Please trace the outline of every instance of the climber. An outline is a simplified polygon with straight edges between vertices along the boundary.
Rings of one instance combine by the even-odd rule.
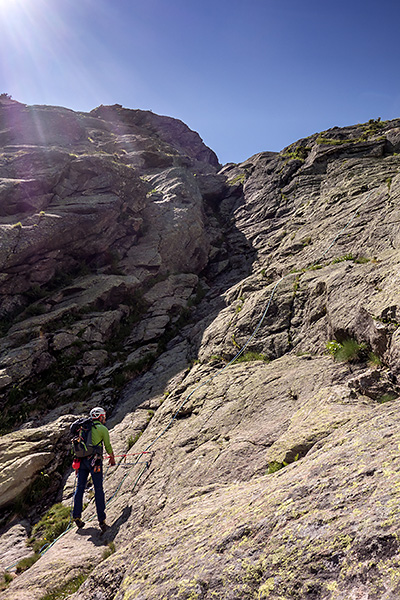
[[[93,483],[95,495],[95,500],[97,515],[100,527],[103,533],[109,528],[106,523],[105,504],[105,498],[103,486],[102,453],[103,447],[103,443],[109,455],[109,466],[115,466],[116,465],[112,447],[110,443],[109,431],[105,425],[106,417],[106,411],[100,407],[95,407],[90,412],[90,417],[92,421],[91,434],[91,442],[93,447],[93,455],[78,459],[79,468],[77,470],[77,485],[74,497],[73,518],[78,528],[82,528],[85,524],[81,519],[84,492],[89,474],[91,475]]]

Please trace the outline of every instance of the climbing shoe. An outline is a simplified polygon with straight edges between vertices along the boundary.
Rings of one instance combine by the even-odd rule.
[[[80,529],[84,527],[85,523],[79,518],[75,518],[74,521],[77,526],[78,529]]]
[[[101,531],[103,532],[101,533],[105,533],[109,528],[109,527],[105,521],[103,521],[99,523]]]

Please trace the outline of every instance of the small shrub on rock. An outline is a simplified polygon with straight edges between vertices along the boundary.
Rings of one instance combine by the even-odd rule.
[[[355,362],[363,360],[367,357],[367,345],[364,343],[358,343],[354,338],[349,338],[341,342],[337,342],[336,340],[330,341],[326,344],[327,352],[333,356],[335,360],[342,362]]]
[[[378,367],[382,366],[382,361],[380,357],[374,353],[372,352],[371,351],[368,355],[368,362],[370,367]]]
[[[272,461],[273,462],[269,463],[267,471],[267,474],[271,474],[277,472],[289,464],[284,461],[285,462]]]
[[[130,435],[127,441],[128,446],[128,450],[130,450],[138,440],[142,434],[142,432],[140,431],[134,436]]]
[[[329,354],[330,354],[335,358],[341,347],[341,344],[338,342],[334,340],[327,342],[326,347],[327,350]]]

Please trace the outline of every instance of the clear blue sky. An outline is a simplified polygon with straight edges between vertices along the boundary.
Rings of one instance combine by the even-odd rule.
[[[217,154],[221,162],[239,162],[262,150],[279,150],[300,138],[331,127],[348,125],[379,117],[386,119],[400,117],[400,2],[395,0],[209,0],[0,0],[0,90],[27,104],[52,104],[87,112],[100,104],[118,103],[128,108],[141,108],[180,119],[196,131]]]

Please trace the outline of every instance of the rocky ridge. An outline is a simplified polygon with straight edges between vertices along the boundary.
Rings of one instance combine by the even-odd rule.
[[[1,541],[20,540],[2,559],[2,568],[28,553],[22,542],[31,525],[12,516],[20,492],[35,498],[34,522],[46,507],[37,479],[49,477],[54,487],[46,498],[70,503],[74,480],[65,463],[67,424],[90,407],[102,403],[111,411],[111,438],[117,454],[148,450],[138,464],[122,462],[105,476],[111,529],[103,540],[90,520],[95,517],[91,503],[85,511],[86,529],[69,531],[29,569],[14,579],[1,598],[38,600],[69,582],[82,583],[72,600],[147,598],[209,599],[224,598],[393,600],[399,596],[398,489],[399,315],[399,175],[400,121],[375,122],[319,133],[277,153],[261,153],[240,164],[220,167],[214,154],[181,122],[142,111],[103,106],[87,114],[51,107],[28,107],[14,103],[2,107],[0,137],[2,144],[0,193],[2,240],[1,308],[4,322],[1,365],[4,423],[0,488],[5,522]],[[117,551],[104,559],[104,544],[113,542]],[[351,346],[346,360],[340,360],[340,351]],[[230,364],[244,344],[243,357]]]

